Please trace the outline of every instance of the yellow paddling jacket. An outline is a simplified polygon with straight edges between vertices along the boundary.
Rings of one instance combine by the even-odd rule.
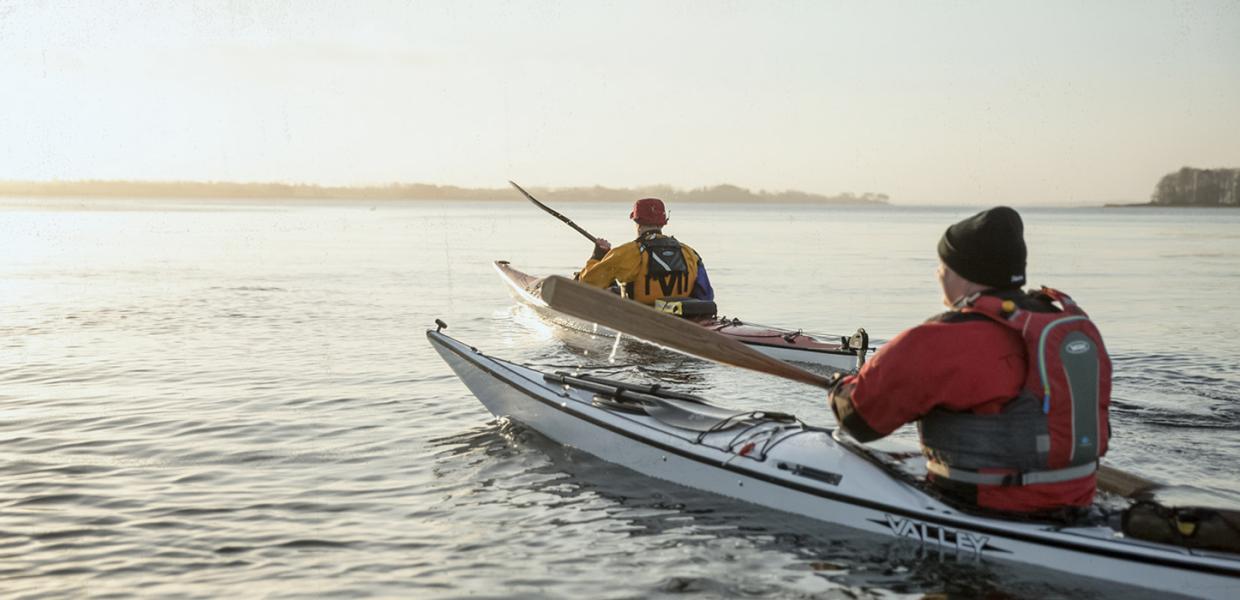
[[[653,305],[657,299],[671,297],[689,297],[694,289],[701,261],[700,256],[689,246],[661,233],[650,232],[635,240],[613,248],[600,260],[591,258],[577,278],[584,283],[599,288],[607,288],[617,281],[622,284],[628,297],[648,305]]]

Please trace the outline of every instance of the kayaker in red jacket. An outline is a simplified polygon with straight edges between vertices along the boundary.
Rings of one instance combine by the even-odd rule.
[[[651,306],[660,298],[677,297],[688,297],[713,302],[714,294],[703,261],[694,249],[661,232],[668,221],[666,210],[662,200],[655,198],[644,198],[636,201],[630,215],[637,229],[637,238],[613,249],[607,239],[598,239],[592,256],[577,276],[578,280],[593,287],[606,288],[617,282],[625,286],[626,297]]]
[[[1096,328],[1068,296],[1048,288],[1024,294],[1026,254],[1021,217],[1012,208],[995,207],[950,226],[940,240],[938,277],[948,311],[897,335],[854,375],[842,378],[830,392],[830,401],[842,428],[861,442],[882,438],[909,422],[918,422],[932,484],[948,497],[969,505],[1006,512],[1037,513],[1091,505],[1096,489],[1095,466],[1107,448],[1111,364]]]

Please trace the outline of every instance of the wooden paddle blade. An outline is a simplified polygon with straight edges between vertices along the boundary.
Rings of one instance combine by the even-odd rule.
[[[1132,473],[1104,465],[1100,465],[1097,472],[1097,487],[1101,490],[1128,498],[1146,497],[1162,485],[1161,484],[1141,477]]]
[[[832,382],[824,377],[762,354],[735,340],[690,321],[657,311],[652,308],[560,276],[549,276],[542,282],[541,297],[552,309],[599,324],[638,338],[702,358],[777,376],[828,389]]]

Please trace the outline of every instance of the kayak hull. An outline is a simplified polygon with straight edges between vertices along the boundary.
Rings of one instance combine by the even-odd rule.
[[[736,319],[704,318],[693,321],[717,332],[730,337],[766,355],[785,361],[816,365],[840,371],[856,370],[864,359],[866,348],[861,352],[842,343],[827,341],[798,331],[748,323]],[[613,338],[619,335],[614,330],[558,312],[547,305],[539,296],[539,289],[542,279],[522,272],[514,268],[506,261],[495,261],[494,267],[515,300],[529,307],[543,319],[558,326],[592,335]],[[841,339],[840,335],[826,339]]]
[[[745,454],[744,436],[736,428],[707,434],[671,427],[648,415],[630,414],[595,404],[593,391],[547,381],[546,374],[488,356],[439,332],[428,331],[428,338],[450,367],[493,415],[518,421],[554,441],[650,476],[774,509],[883,536],[909,539],[912,543],[961,560],[993,560],[1029,564],[1082,576],[1177,594],[1211,598],[1240,598],[1240,557],[1231,554],[1193,552],[1183,548],[1126,539],[1104,526],[1064,527],[1046,523],[1011,521],[962,513],[879,464],[874,455],[835,437],[829,429],[772,426],[773,433],[749,433],[758,447],[771,447],[759,459],[752,452]]]

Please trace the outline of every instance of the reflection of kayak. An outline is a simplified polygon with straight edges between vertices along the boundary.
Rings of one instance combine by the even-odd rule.
[[[694,396],[583,375],[549,374],[494,358],[436,331],[427,331],[430,342],[471,391],[496,416],[509,417],[558,442],[647,475],[780,510],[881,535],[902,538],[925,548],[927,560],[1010,561],[1175,594],[1214,598],[1240,598],[1240,555],[1198,550],[1125,538],[1107,525],[1104,513],[1073,524],[1005,519],[962,512],[919,486],[912,465],[922,462],[907,455],[878,452],[834,436],[832,430],[806,426],[790,415],[729,410],[708,404]]]
[[[733,338],[765,354],[781,360],[820,365],[839,370],[851,370],[857,368],[868,350],[868,338],[862,330],[850,337],[834,336],[839,342],[830,342],[796,331],[742,322],[738,319],[721,318],[716,316],[691,319],[703,326]],[[596,335],[615,337],[616,331],[554,311],[538,296],[542,278],[532,276],[512,268],[507,261],[497,261],[493,264],[503,280],[508,284],[510,292],[520,302],[530,307],[543,318],[559,326]]]

